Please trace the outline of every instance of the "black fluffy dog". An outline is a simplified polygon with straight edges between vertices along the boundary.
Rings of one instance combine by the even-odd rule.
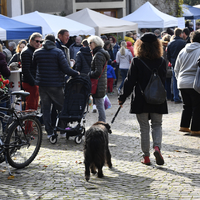
[[[85,133],[84,155],[85,161],[84,159],[85,169],[85,179],[88,181],[90,178],[90,169],[92,174],[96,174],[96,167],[98,170],[98,177],[101,178],[103,177],[103,173],[102,169],[105,163],[107,163],[107,164],[110,169],[112,166],[111,159],[111,155],[108,146],[108,133],[112,133],[111,129],[109,124],[101,121],[94,123]]]

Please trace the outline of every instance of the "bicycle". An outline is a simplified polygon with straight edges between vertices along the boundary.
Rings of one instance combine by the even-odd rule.
[[[5,131],[2,130],[2,134],[0,136],[0,163],[5,161],[10,175],[12,175],[9,168],[9,163],[13,167],[19,169],[23,168],[27,166],[34,160],[38,153],[41,145],[42,139],[42,130],[41,125],[38,119],[38,113],[35,111],[29,110],[31,111],[19,111],[15,109],[15,105],[19,105],[22,97],[24,98],[30,94],[30,93],[22,91],[16,91],[11,93],[11,95],[16,95],[15,100],[11,108],[0,107],[0,118],[2,118],[4,123],[6,124]],[[0,100],[10,100],[10,96],[7,91],[6,93],[2,89],[1,93],[4,92],[3,97],[1,94]],[[2,113],[7,111],[9,114]]]

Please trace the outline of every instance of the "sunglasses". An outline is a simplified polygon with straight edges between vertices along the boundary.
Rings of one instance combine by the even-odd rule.
[[[93,42],[88,43],[91,45]]]
[[[44,41],[34,40],[36,43],[42,43]]]

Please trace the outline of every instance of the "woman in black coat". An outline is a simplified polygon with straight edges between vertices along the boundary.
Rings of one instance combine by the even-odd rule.
[[[97,91],[96,92],[93,96],[95,100],[96,106],[99,114],[98,119],[98,121],[101,121],[106,122],[106,118],[104,104],[104,99],[103,99],[106,93],[107,87],[107,68],[106,63],[110,58],[109,53],[105,50],[103,49],[103,45],[104,45],[103,41],[100,37],[96,36],[91,36],[88,38],[88,42],[93,55],[91,65],[91,72],[89,73],[89,77],[93,79],[98,79]]]
[[[149,120],[151,120],[152,135],[153,141],[154,155],[156,158],[156,163],[159,165],[164,165],[164,160],[160,151],[161,147],[162,135],[162,115],[168,113],[167,105],[166,101],[161,104],[147,104],[141,91],[142,90],[143,92],[150,79],[152,73],[142,62],[142,61],[151,69],[158,68],[158,74],[160,77],[163,85],[164,85],[166,76],[166,65],[165,60],[161,57],[163,54],[163,50],[161,42],[156,38],[155,34],[149,33],[145,33],[141,38],[137,40],[134,46],[134,52],[136,57],[132,60],[131,65],[124,83],[123,90],[123,94],[119,96],[119,104],[122,105],[125,101],[128,96],[134,91],[136,96],[134,98],[132,94],[130,113],[135,113],[140,126],[141,136],[141,146],[143,153],[144,159],[141,161],[143,164],[150,165],[149,153],[150,147],[150,139],[149,135],[150,127]]]

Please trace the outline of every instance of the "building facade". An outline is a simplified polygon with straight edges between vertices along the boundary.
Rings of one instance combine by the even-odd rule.
[[[39,11],[39,12],[55,14],[63,16],[70,14],[82,9],[86,8],[86,7],[102,13],[113,17],[120,18],[125,16],[133,12],[148,0],[55,0],[0,0],[1,14],[8,15],[6,16],[12,17],[23,14],[35,11]],[[161,11],[168,14],[175,16],[177,11],[177,0],[149,0],[149,2]]]

